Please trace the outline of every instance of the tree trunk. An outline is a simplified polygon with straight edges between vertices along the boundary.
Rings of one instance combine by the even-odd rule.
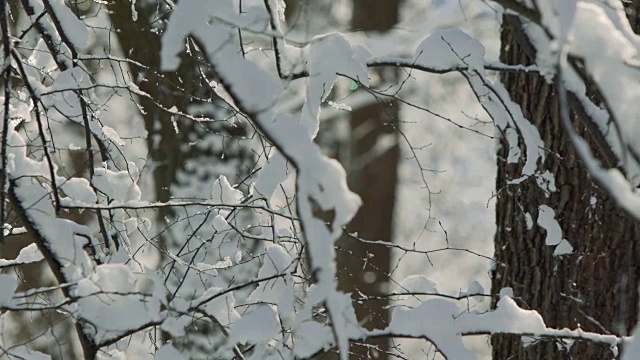
[[[343,161],[347,170],[349,187],[361,197],[363,205],[348,227],[349,232],[357,232],[359,237],[364,239],[390,241],[393,235],[393,221],[399,152],[397,127],[398,123],[398,104],[394,100],[382,103],[376,103],[354,110],[351,115],[351,138],[348,145],[349,158]],[[365,244],[345,235],[338,242],[338,253],[337,257],[339,284],[342,290],[351,293],[354,300],[363,296],[374,296],[388,293],[388,276],[390,269],[390,249],[384,246]],[[399,0],[353,0],[352,27],[357,30],[383,32],[389,30],[398,20]],[[388,299],[353,302],[358,320],[368,329],[382,329],[388,326]],[[366,345],[356,344],[351,347],[352,358],[386,359],[389,346],[387,338],[368,341]],[[387,84],[398,78],[394,68],[389,71],[382,71],[378,74]],[[385,137],[392,137],[391,146],[378,153],[378,146]]]
[[[576,329],[627,336],[637,321],[638,313],[639,246],[640,236],[638,224],[617,207],[614,201],[593,183],[563,130],[558,112],[558,101],[553,84],[548,84],[540,75],[529,73],[502,73],[501,78],[513,101],[521,105],[523,114],[539,131],[546,150],[546,160],[538,165],[538,175],[548,171],[555,177],[555,191],[545,192],[538,184],[540,177],[533,176],[517,185],[508,185],[508,181],[521,177],[522,164],[507,164],[509,146],[504,136],[497,154],[498,170],[496,185],[498,192],[496,210],[497,231],[495,238],[495,258],[498,263],[493,271],[492,293],[498,293],[502,288],[510,287],[521,308],[538,310],[548,327]],[[526,346],[519,336],[496,335],[491,338],[494,359],[591,359],[615,359],[615,353],[605,345],[579,341],[572,343],[559,340],[535,339]],[[535,56],[522,31],[518,19],[506,15],[503,22],[501,60],[508,64],[532,64]],[[562,230],[562,238],[568,240],[574,250],[570,255],[554,256],[554,247],[545,244],[546,231],[537,224],[540,205],[546,205],[555,211],[555,217]],[[590,140],[576,112],[572,111],[574,125],[580,134]],[[528,212],[531,218],[528,226],[525,217]]]

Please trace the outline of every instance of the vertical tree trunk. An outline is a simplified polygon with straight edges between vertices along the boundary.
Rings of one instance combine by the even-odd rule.
[[[498,171],[496,186],[499,192],[496,208],[497,231],[495,238],[495,257],[498,263],[493,274],[493,294],[509,286],[522,308],[538,310],[549,327],[576,329],[627,336],[637,321],[638,311],[639,247],[640,235],[638,224],[617,207],[612,199],[593,183],[562,128],[558,113],[558,101],[553,84],[548,84],[540,75],[520,73],[502,73],[501,78],[512,99],[521,106],[524,116],[536,126],[543,140],[546,151],[546,160],[538,165],[539,174],[549,171],[555,178],[556,191],[546,192],[541,189],[534,175],[518,185],[508,185],[508,181],[520,177],[522,164],[507,164],[509,147],[504,137],[497,155]],[[579,341],[573,343],[556,340],[537,339],[525,347],[519,336],[492,336],[493,359],[589,359],[598,360],[615,358],[614,354],[607,346]],[[508,64],[531,64],[535,55],[521,30],[519,20],[506,15],[503,22],[501,60]],[[537,224],[540,205],[546,205],[555,211],[555,216],[562,229],[562,238],[567,239],[574,249],[571,255],[554,256],[554,247],[545,244],[546,231]],[[584,127],[574,111],[572,117],[577,130],[585,137]],[[530,215],[532,221],[527,224],[526,213]]]
[[[348,227],[349,231],[357,232],[359,237],[366,239],[391,241],[393,233],[393,221],[399,152],[398,143],[398,134],[395,128],[398,124],[398,105],[394,100],[382,104],[376,103],[354,110],[351,117],[351,138],[348,145],[350,157],[346,163],[349,187],[362,198],[363,204],[359,211]],[[346,236],[338,242],[339,251],[337,259],[339,274],[339,283],[342,290],[351,293],[354,298],[379,295],[387,292],[388,278],[390,267],[390,252],[387,247],[364,244]],[[399,0],[353,0],[352,27],[357,30],[383,32],[389,30],[398,20]],[[365,327],[382,329],[388,325],[388,299],[354,303],[356,314],[359,320]],[[366,344],[375,347],[375,352],[366,346],[354,345],[351,349],[353,358],[385,359],[389,347],[387,339],[375,339]],[[395,69],[387,72],[381,71],[379,74],[383,81],[390,82],[398,78]],[[392,137],[392,145],[378,154],[375,147],[383,142],[383,137]]]

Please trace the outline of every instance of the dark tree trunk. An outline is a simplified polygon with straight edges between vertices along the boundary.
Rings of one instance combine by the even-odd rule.
[[[390,241],[393,234],[393,218],[397,180],[397,171],[399,155],[398,134],[395,129],[398,124],[398,104],[394,101],[376,103],[353,110],[351,117],[351,138],[348,145],[349,158],[343,161],[347,170],[349,187],[361,197],[363,204],[359,211],[348,227],[349,231],[358,233],[359,237],[364,239]],[[337,258],[339,283],[342,290],[351,293],[354,300],[363,296],[375,296],[388,292],[388,274],[390,270],[390,250],[386,247],[362,243],[348,236],[344,236],[337,244],[339,250]],[[397,23],[400,0],[353,0],[353,9],[352,26],[355,30],[383,32],[388,30]],[[388,324],[388,299],[359,302],[353,302],[358,320],[368,329],[384,329]],[[353,358],[386,359],[389,346],[387,339],[377,339],[367,342],[367,346],[355,344],[351,348]],[[386,83],[397,80],[396,70],[382,71],[378,74]],[[383,137],[392,137],[394,145],[378,153],[375,146],[381,143]],[[368,346],[373,346],[377,350],[373,351]]]
[[[348,171],[348,186],[362,198],[363,205],[348,227],[349,232],[356,232],[361,239],[391,241],[393,233],[393,219],[399,150],[399,146],[395,145],[363,167]],[[363,243],[344,235],[338,243],[339,250],[337,256],[340,290],[351,293],[354,300],[363,296],[374,296],[388,293],[388,274],[390,270],[390,252],[388,247]],[[371,132],[359,139],[352,138],[351,150],[352,158],[363,158],[368,156],[382,136],[392,136],[397,139],[397,135],[391,124],[397,123],[397,104],[389,103],[384,105],[376,104],[359,109],[352,114],[352,131],[359,127],[371,127]],[[358,320],[368,329],[382,329],[388,326],[388,299],[353,302]],[[363,358],[386,359],[385,353],[388,349],[388,339],[381,338],[369,341],[367,345],[374,345],[378,351],[371,351],[368,347],[359,345],[352,346],[352,354]]]
[[[498,263],[495,268],[492,281],[493,294],[505,287],[510,287],[521,307],[539,311],[548,327],[576,329],[627,336],[637,321],[638,311],[639,246],[640,236],[638,224],[617,207],[613,200],[593,183],[562,128],[558,113],[558,101],[554,86],[536,74],[504,73],[501,78],[512,99],[521,106],[524,116],[537,127],[546,148],[546,160],[538,165],[538,173],[550,172],[555,178],[556,191],[547,193],[539,187],[534,176],[517,185],[507,185],[508,181],[521,177],[522,164],[507,164],[508,145],[504,137],[497,155],[498,171],[496,186],[498,191],[496,210],[497,231],[495,238],[495,257]],[[539,339],[525,347],[518,336],[497,335],[491,338],[494,359],[588,359],[599,360],[616,358],[608,346],[580,341],[571,344],[556,340]],[[505,17],[503,22],[501,60],[509,64],[531,64],[535,55],[521,31],[519,21],[513,17]],[[540,205],[546,205],[553,209],[562,230],[562,238],[568,240],[575,250],[571,255],[554,256],[554,247],[545,244],[546,230],[537,225]],[[583,136],[592,141],[586,133],[576,110],[572,115],[574,125]],[[528,228],[524,213],[530,214],[533,225]]]

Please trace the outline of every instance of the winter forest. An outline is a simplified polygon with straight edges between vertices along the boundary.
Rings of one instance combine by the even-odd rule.
[[[640,359],[639,293],[640,279],[640,31],[640,0],[0,0],[0,224],[0,359],[116,359],[286,359],[518,359]]]

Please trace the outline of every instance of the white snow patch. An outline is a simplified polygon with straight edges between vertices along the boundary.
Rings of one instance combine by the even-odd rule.
[[[532,217],[528,212],[526,212],[524,213],[527,230],[531,230],[533,226],[533,222]]]
[[[419,274],[420,275],[411,275],[407,277],[401,281],[399,286],[395,291],[395,293],[415,292],[430,293],[437,293],[438,291],[435,283],[423,275]]]
[[[439,70],[445,70],[460,67],[468,67],[470,71],[475,70],[484,72],[484,60],[485,50],[481,43],[459,29],[447,29],[436,31],[428,36],[417,48],[413,60],[417,66],[418,65]]]
[[[243,196],[242,192],[232,187],[225,176],[221,175],[214,183],[212,189],[212,201],[218,201],[224,204],[228,204],[233,205],[239,204]]]
[[[74,201],[86,204],[94,204],[97,200],[97,196],[92,188],[88,180],[81,178],[77,177],[73,177],[68,179],[60,185],[60,189],[69,197]]]
[[[570,243],[567,240],[563,239],[556,247],[553,254],[554,256],[567,255],[572,254],[574,250]]]
[[[159,348],[155,355],[154,360],[181,360],[185,359],[182,356],[174,346],[170,344],[165,344]]]
[[[24,264],[37,262],[45,259],[35,243],[33,243],[20,250],[18,256],[13,260],[0,259],[0,267],[5,267],[20,264]]]
[[[131,329],[139,327],[146,323],[157,320],[160,312],[161,300],[145,294],[142,288],[140,279],[124,264],[104,264],[96,267],[94,272],[90,277],[80,280],[77,286],[74,290],[75,296],[79,297],[77,311],[78,315],[92,323],[96,333],[96,339],[100,340],[123,333]]]
[[[102,130],[105,136],[112,142],[120,146],[124,146],[126,144],[120,137],[116,130],[108,126],[104,126],[103,125]]]
[[[251,343],[257,343],[266,342],[272,338],[280,334],[281,327],[275,311],[269,306],[260,306],[252,311],[242,316],[242,318],[231,326],[230,335],[230,342]]]
[[[539,205],[539,213],[537,222],[539,226],[545,229],[547,233],[545,243],[548,245],[558,245],[562,240],[562,230],[558,222],[555,218],[555,211],[547,205]]]

